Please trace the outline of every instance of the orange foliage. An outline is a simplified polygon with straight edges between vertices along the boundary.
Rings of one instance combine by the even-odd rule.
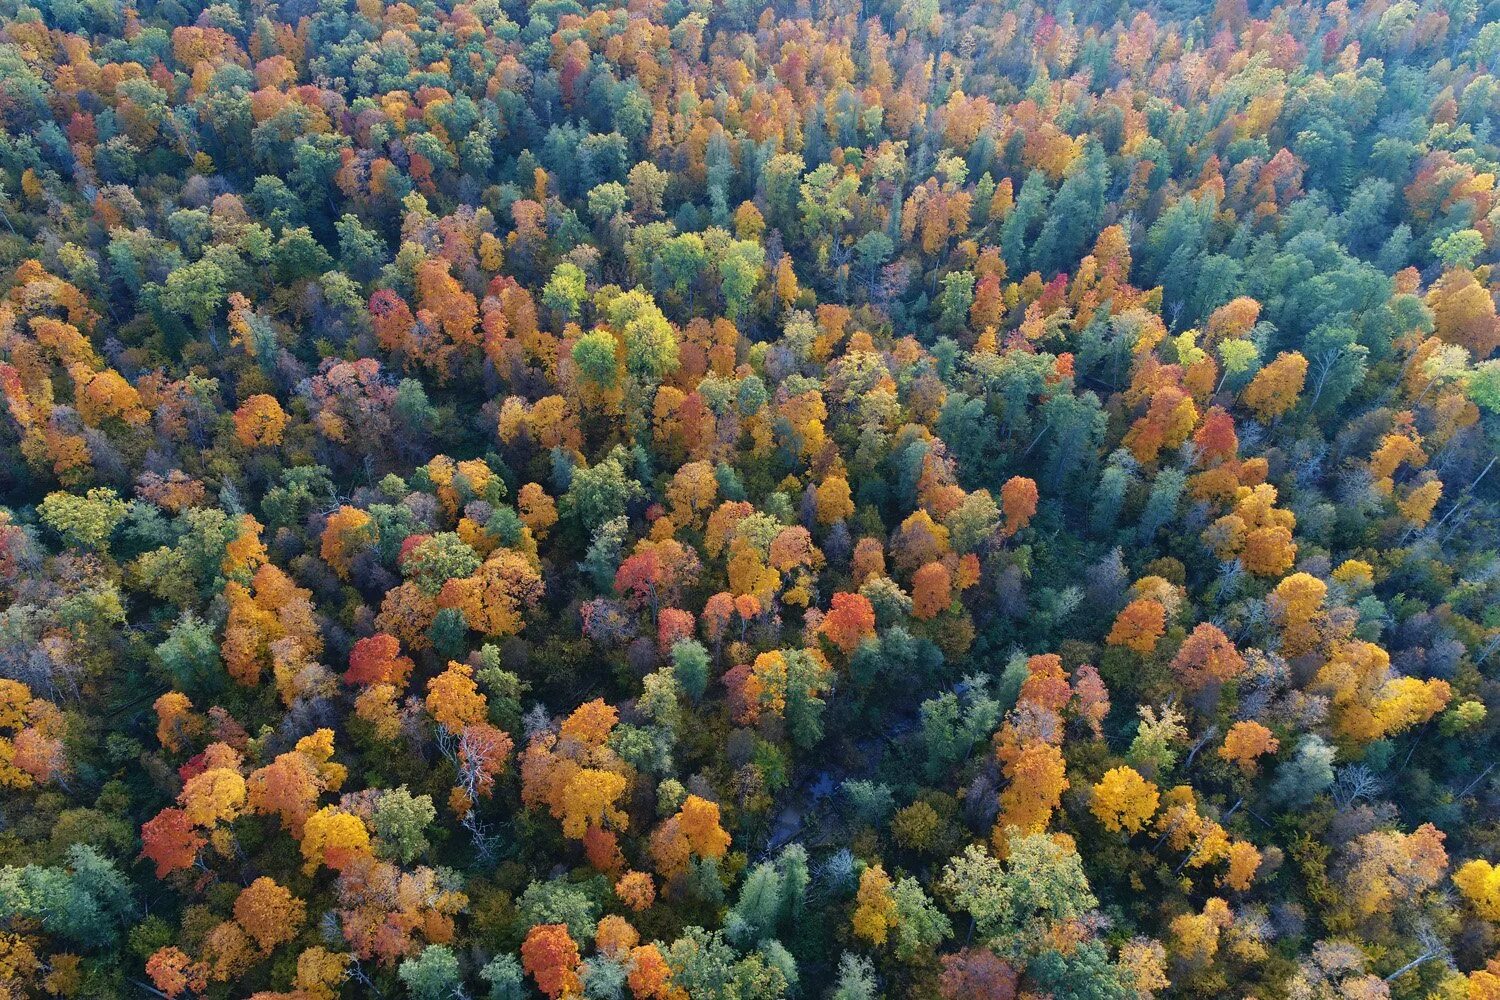
[[[264,563],[255,572],[249,587],[232,580],[226,584],[224,593],[229,612],[221,649],[228,672],[238,683],[247,686],[258,685],[263,668],[274,661],[278,667],[278,685],[284,697],[293,692],[282,683],[284,675],[279,668],[302,655],[314,657],[321,653],[323,644],[311,601],[311,592],[295,586],[287,575],[271,563]],[[283,639],[291,639],[296,648],[284,650],[281,657],[273,657],[272,645]]]
[[[450,580],[444,585],[437,602],[440,608],[458,608],[470,628],[489,636],[515,635],[524,625],[521,612],[538,606],[543,593],[543,582],[536,566],[521,554],[511,549],[500,548],[493,551],[472,577]]]
[[[1253,774],[1257,768],[1257,759],[1266,754],[1274,754],[1279,748],[1279,742],[1267,727],[1252,720],[1235,722],[1226,733],[1223,745],[1218,749],[1219,756],[1238,765],[1247,774]]]
[[[830,608],[819,624],[819,633],[846,655],[852,653],[864,639],[874,635],[876,623],[874,609],[868,599],[859,594],[837,592],[831,597]]]
[[[203,728],[203,720],[192,711],[192,703],[185,694],[174,691],[170,691],[157,698],[153,706],[158,717],[157,738],[164,748],[175,753],[184,749],[191,737]]]
[[[1026,833],[1044,831],[1061,800],[1061,794],[1071,785],[1066,777],[1066,765],[1062,754],[1056,747],[1046,743],[1033,743],[1022,746],[1002,768],[1009,783],[999,796],[1000,816],[993,831],[997,851],[1008,841],[1007,827],[1015,827]]]
[[[1478,282],[1474,273],[1463,267],[1446,272],[1432,287],[1427,297],[1427,302],[1434,314],[1436,335],[1447,343],[1464,347],[1476,361],[1488,357],[1500,344],[1500,320],[1497,316],[1495,302],[1489,290]]]
[[[598,922],[595,934],[595,945],[600,953],[612,957],[626,957],[627,953],[639,943],[639,934],[625,918],[615,915],[607,915]]]
[[[629,955],[627,983],[635,1000],[686,1000],[686,992],[671,985],[671,970],[655,944],[647,944],[632,948]]]
[[[269,953],[277,946],[293,939],[299,931],[305,919],[306,911],[305,903],[272,879],[262,876],[241,892],[234,903],[234,918],[264,954]]]
[[[554,1000],[568,994],[580,993],[582,982],[576,971],[580,961],[579,951],[564,924],[543,924],[531,927],[521,947],[522,964],[527,973],[531,975],[542,992]]]
[[[288,421],[288,417],[275,397],[265,394],[256,394],[247,398],[233,414],[236,439],[246,448],[273,447],[281,443]]]
[[[184,809],[169,808],[161,811],[157,816],[143,824],[141,831],[142,855],[154,863],[157,878],[163,878],[174,871],[191,868],[197,858],[197,853],[208,841],[197,832]]]
[[[719,825],[720,815],[719,806],[696,795],[689,794],[677,814],[664,821],[652,835],[650,847],[659,872],[666,878],[671,878],[685,871],[690,858],[720,858],[726,853],[731,842],[729,834]]]
[[[293,750],[280,755],[271,763],[252,772],[248,781],[248,808],[253,813],[278,816],[284,827],[297,836],[301,836],[307,819],[317,809],[317,800],[323,792],[340,790],[347,775],[343,765],[332,762],[333,734],[330,729],[321,729],[298,741]]]
[[[177,799],[188,820],[196,826],[207,827],[230,822],[237,818],[246,803],[247,793],[245,780],[238,772],[239,754],[224,744],[212,744],[203,754],[209,766],[186,781]]]
[[[615,883],[614,890],[619,899],[633,911],[640,912],[650,907],[655,900],[656,893],[654,883],[650,875],[639,871],[626,871]]]
[[[1149,599],[1137,599],[1126,606],[1118,615],[1106,639],[1107,644],[1127,647],[1145,656],[1154,651],[1157,642],[1164,634],[1166,612],[1164,607],[1157,601]]]
[[[197,993],[207,988],[207,981],[204,969],[181,950],[173,946],[166,946],[155,951],[146,962],[146,972],[157,989],[169,998],[174,998],[190,991]]]
[[[1396,733],[1426,721],[1446,707],[1451,697],[1451,686],[1444,680],[1391,676],[1390,656],[1378,646],[1361,640],[1351,640],[1334,644],[1327,661],[1317,674],[1313,683],[1316,689],[1330,696],[1335,729],[1342,738],[1361,743]]]
[[[1178,680],[1190,691],[1195,692],[1212,683],[1222,683],[1235,679],[1246,667],[1246,663],[1234,645],[1217,626],[1210,623],[1200,623],[1184,642],[1170,665]]]
[[[1282,353],[1258,372],[1242,394],[1242,402],[1253,411],[1260,420],[1268,422],[1284,414],[1295,405],[1302,391],[1309,363],[1304,356],[1295,351]]]
[[[526,483],[517,493],[517,505],[520,518],[538,540],[545,539],[551,527],[557,522],[558,516],[555,502],[538,483]]]
[[[388,966],[421,949],[422,941],[445,944],[455,935],[454,917],[468,905],[467,896],[448,887],[435,870],[423,866],[409,872],[365,854],[357,854],[341,870],[337,880],[339,926],[354,955],[361,959],[376,959]]]
[[[1001,488],[1001,509],[1005,514],[1005,528],[1001,531],[1007,538],[1026,526],[1037,511],[1037,483],[1022,475],[1012,475]]]
[[[467,725],[485,721],[487,700],[479,691],[473,679],[473,669],[465,664],[450,661],[446,670],[428,681],[425,704],[428,712],[439,725],[451,732],[459,732]]]
[[[943,611],[947,610],[952,600],[952,578],[947,566],[941,562],[931,562],[921,567],[913,574],[912,581],[913,613],[917,618],[925,620],[933,618]]]
[[[342,579],[349,580],[352,558],[377,540],[373,520],[366,512],[358,508],[344,505],[328,516],[321,538],[320,554]]]
[[[400,654],[400,642],[394,637],[383,632],[356,641],[350,651],[349,667],[344,676],[346,683],[364,685],[388,684],[402,690],[414,666],[412,659]]]

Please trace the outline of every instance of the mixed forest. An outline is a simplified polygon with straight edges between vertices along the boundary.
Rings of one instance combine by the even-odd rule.
[[[428,1000],[1168,1000],[1497,1000],[1500,996],[1500,228],[1500,3],[1495,0],[773,0],[0,0],[0,996]]]

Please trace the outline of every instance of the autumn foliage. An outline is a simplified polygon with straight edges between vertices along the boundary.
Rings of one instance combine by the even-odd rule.
[[[1499,1000],[1500,559],[1500,15],[1495,0],[749,4],[744,2],[112,3],[51,0],[0,12],[0,997],[663,1000],[1071,999]]]

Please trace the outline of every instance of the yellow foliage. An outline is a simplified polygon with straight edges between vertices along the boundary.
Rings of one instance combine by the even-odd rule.
[[[1500,867],[1479,859],[1475,859],[1463,864],[1453,876],[1454,883],[1479,916],[1489,921],[1500,922]]]
[[[1132,834],[1138,832],[1150,821],[1160,803],[1157,786],[1126,765],[1106,772],[1101,781],[1094,786],[1091,810],[1108,831],[1114,832],[1125,831]]]
[[[878,864],[867,867],[862,874],[856,897],[856,907],[852,916],[853,930],[856,936],[876,946],[884,945],[896,918],[896,905],[892,890],[894,885],[882,867]]]

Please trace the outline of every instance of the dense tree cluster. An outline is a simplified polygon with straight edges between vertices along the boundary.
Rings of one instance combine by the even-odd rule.
[[[1246,997],[1500,999],[1500,379],[1495,177],[1500,165],[1500,5],[1494,0],[1077,0],[776,0],[283,0],[0,0],[0,996],[676,1000]]]

